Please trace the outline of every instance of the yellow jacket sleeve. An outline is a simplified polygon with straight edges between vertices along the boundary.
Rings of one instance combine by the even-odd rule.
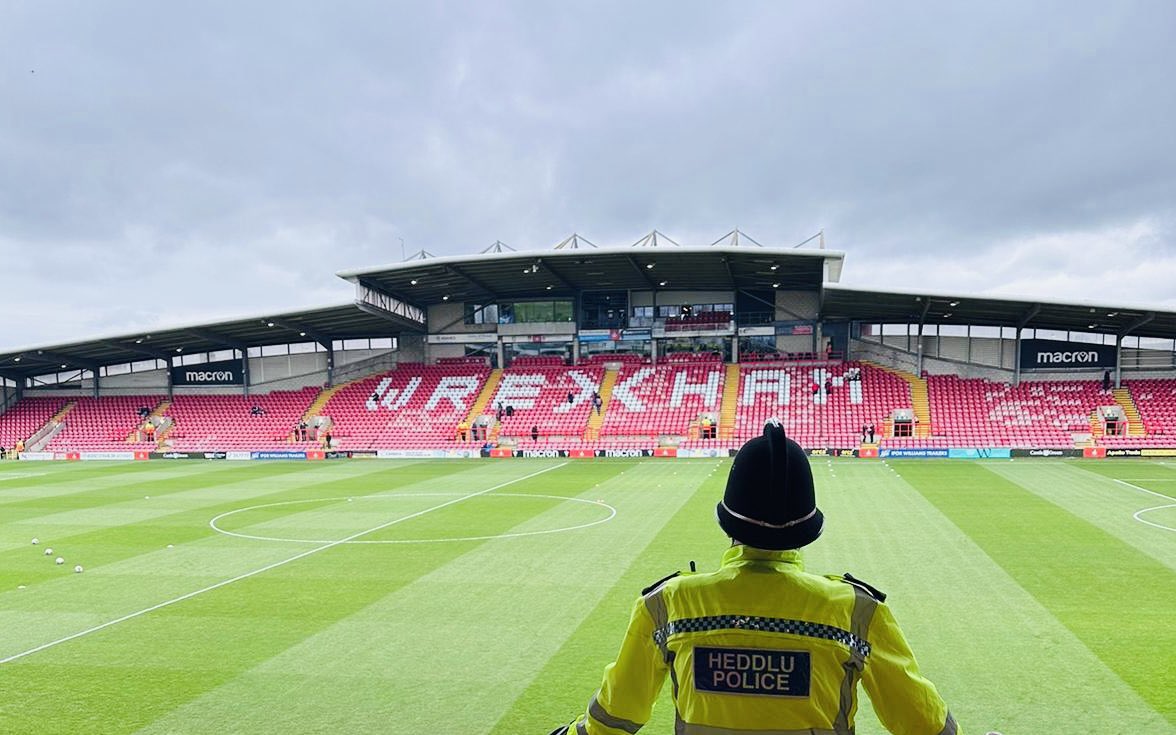
[[[603,682],[600,688],[590,701],[586,712],[571,725],[568,732],[580,735],[624,735],[634,733],[648,721],[654,703],[664,683],[668,670],[661,653],[653,639],[653,622],[644,600],[640,598],[634,607],[628,628],[616,660],[605,668]]]
[[[888,607],[879,603],[871,622],[868,638],[871,648],[863,674],[862,682],[880,721],[894,735],[958,735],[958,726],[934,685],[920,674],[915,657]]]

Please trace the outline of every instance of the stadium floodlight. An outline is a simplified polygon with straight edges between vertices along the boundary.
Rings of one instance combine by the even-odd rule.
[[[267,322],[267,327],[271,328],[275,326],[274,322],[270,321],[271,322]]]
[[[646,269],[652,269],[655,267],[655,263],[650,263],[646,264]]]
[[[770,271],[774,271],[778,270],[779,266],[778,264],[774,264],[770,266]]]
[[[951,301],[948,306],[955,307],[959,306],[960,302],[958,301]]]
[[[21,357],[17,356],[19,357],[15,357],[13,361],[15,362],[19,362],[21,361]]]
[[[299,333],[300,338],[301,337],[305,337],[306,336],[306,332],[303,331]]]
[[[552,284],[545,287],[547,291],[551,291],[553,288]]]
[[[65,363],[61,364],[61,368],[63,369],[67,368],[67,364],[63,364]]]
[[[442,298],[443,301],[448,301],[450,298],[450,296],[448,295],[443,295]]]
[[[418,281],[417,279],[411,279],[410,281],[410,285],[417,285]]]
[[[779,288],[781,284],[777,282],[773,283],[772,284],[772,288],[777,289]]]
[[[660,281],[658,285],[663,287],[668,285],[668,281],[664,280],[662,281]]]

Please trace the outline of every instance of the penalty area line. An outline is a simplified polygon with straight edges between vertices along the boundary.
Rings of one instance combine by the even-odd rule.
[[[354,540],[360,537],[449,506],[537,476],[569,464],[564,462],[551,467],[433,506],[353,534],[344,538],[326,543],[290,557],[180,596],[35,647],[0,659],[0,666],[28,656],[138,617],[263,573]]]
[[[1115,479],[1114,481],[1125,486],[1171,501],[1167,504],[1143,509],[1136,512],[1132,516],[1134,520],[1147,525],[1172,532],[1176,532],[1176,528],[1147,520],[1141,517],[1144,513],[1171,508],[1176,508],[1176,498],[1168,495],[1150,490],[1120,479]]]

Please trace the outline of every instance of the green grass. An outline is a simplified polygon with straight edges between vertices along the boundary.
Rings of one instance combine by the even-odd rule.
[[[0,666],[0,733],[490,733],[498,735],[542,734],[581,711],[619,644],[631,607],[642,586],[694,561],[712,569],[727,544],[712,518],[729,463],[710,460],[290,462],[0,463],[0,660],[20,656]],[[1176,498],[1176,465],[1142,461],[818,461],[813,466],[828,530],[805,554],[810,571],[855,574],[884,590],[920,661],[969,733],[1176,733]],[[667,687],[645,732],[671,733],[673,714]],[[858,733],[883,734],[863,696]],[[67,562],[59,567],[42,552],[50,545]]]

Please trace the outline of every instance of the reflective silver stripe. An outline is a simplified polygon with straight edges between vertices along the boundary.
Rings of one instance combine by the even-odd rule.
[[[949,710],[947,714],[945,725],[938,735],[957,735],[958,730],[958,726]]]
[[[576,722],[576,731],[577,735],[589,735],[586,728],[585,724],[582,722]]]
[[[725,501],[720,501],[720,505],[729,513],[737,519],[763,527],[777,529],[782,529],[791,527],[797,525],[814,517],[817,511],[815,507],[811,512],[804,517],[781,524],[773,524],[748,517],[741,514],[733,510],[725,504]]]
[[[595,694],[590,701],[588,708],[588,714],[596,720],[607,727],[624,731],[635,735],[643,725],[618,717],[614,716],[605,710],[598,700]]]
[[[653,632],[654,641],[664,650],[665,643],[671,636],[687,633],[698,633],[723,630],[751,631],[795,635],[832,641],[848,647],[864,659],[869,656],[870,646],[866,640],[852,632],[826,624],[800,620],[743,615],[720,615],[697,618],[687,618],[671,621]]]
[[[851,649],[851,656],[843,665],[845,673],[840,689],[840,697],[838,714],[834,721],[834,731],[840,735],[852,735],[853,731],[850,725],[851,717],[856,708],[857,685],[865,666],[865,658],[858,649]],[[877,600],[864,590],[856,586],[851,585],[855,593],[854,605],[851,615],[850,633],[857,639],[865,642],[870,623],[877,607]]]
[[[732,729],[702,725],[683,723],[682,728],[675,730],[675,735],[840,735],[836,731],[820,729],[784,730],[766,730]]]
[[[655,632],[654,639],[667,663],[669,662],[669,653],[664,636],[659,639],[657,632],[667,626],[668,620],[668,614],[660,587],[644,598],[645,605],[652,619]]]

